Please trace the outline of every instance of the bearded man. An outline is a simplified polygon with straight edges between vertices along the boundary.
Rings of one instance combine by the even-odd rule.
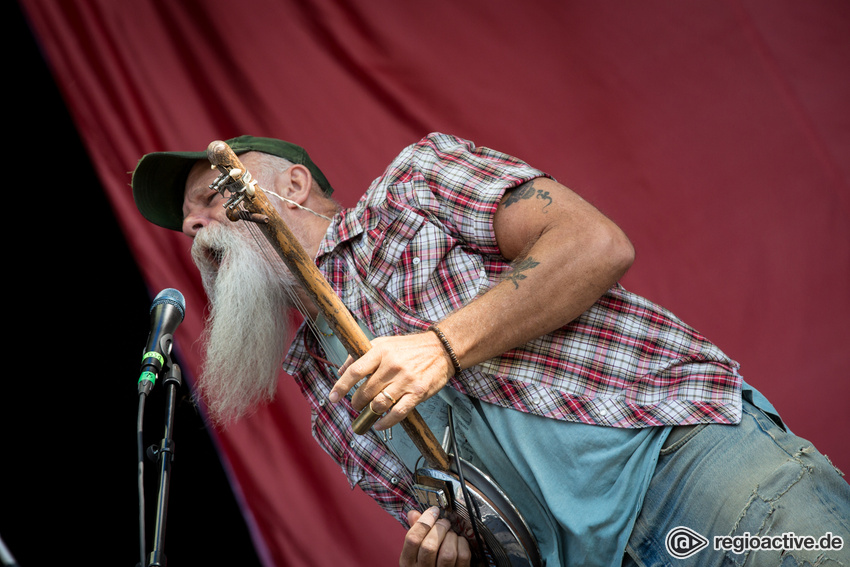
[[[300,303],[294,278],[267,243],[248,231],[248,223],[234,223],[223,217],[222,196],[209,190],[211,172],[209,163],[200,161],[192,168],[186,179],[194,190],[187,193],[184,209],[196,211],[201,206],[209,209],[210,217],[187,213],[184,231],[194,238],[191,253],[210,301],[210,312],[204,334],[205,356],[202,377],[195,386],[195,395],[202,399],[214,423],[224,425],[241,417],[274,394],[284,354],[293,334],[291,311]],[[280,158],[253,151],[244,157],[244,163],[259,179],[271,182],[260,187],[276,187],[278,171],[285,171],[288,177],[299,170],[289,171],[290,163]],[[302,223],[293,226],[303,245],[306,240]],[[328,201],[328,213],[333,215],[337,207]]]
[[[847,556],[846,550],[706,549],[685,558],[665,545],[666,536],[682,525],[708,536],[834,533],[846,539],[850,531],[850,487],[810,443],[791,434],[768,401],[742,379],[738,365],[707,339],[663,308],[625,290],[617,282],[633,262],[632,244],[615,224],[569,189],[517,158],[445,134],[432,134],[403,150],[352,209],[342,209],[332,200],[330,183],[301,147],[278,140],[245,136],[227,141],[268,194],[277,195],[280,214],[354,316],[373,338],[370,351],[355,361],[338,352],[330,330],[307,295],[243,229],[227,219],[220,196],[208,188],[214,177],[203,152],[160,152],[142,157],[132,180],[136,204],[147,220],[194,237],[193,252],[212,303],[205,369],[195,388],[218,425],[239,418],[272,394],[280,363],[299,385],[313,412],[314,437],[360,487],[409,529],[401,550],[400,565],[470,565],[469,545],[434,510],[420,511],[412,489],[416,454],[406,441],[375,434],[397,424],[416,406],[435,431],[445,426],[448,411],[458,417],[456,454],[493,478],[516,505],[534,534],[545,565],[718,565],[745,559],[755,565],[778,564],[785,555],[813,563]],[[350,418],[366,408],[383,416],[365,436],[352,434]],[[289,347],[288,309],[300,305],[306,321]]]

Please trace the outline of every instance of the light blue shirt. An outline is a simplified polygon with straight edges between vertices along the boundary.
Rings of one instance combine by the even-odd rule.
[[[627,541],[642,504],[643,496],[652,477],[659,452],[669,432],[669,427],[624,429],[557,421],[477,401],[446,387],[441,393],[416,407],[439,439],[446,428],[447,405],[451,406],[460,456],[490,476],[508,496],[525,520],[535,537],[546,565],[620,566]],[[406,436],[398,428],[389,442],[394,452],[413,470],[420,455]]]
[[[416,408],[439,440],[444,436],[448,423],[447,408],[451,406],[460,457],[490,476],[508,496],[534,535],[546,565],[619,566],[630,534],[655,467],[659,452],[669,432],[669,427],[625,429],[558,421],[474,400],[447,387]],[[421,453],[398,426],[386,443],[412,472],[421,464]],[[339,365],[347,354],[339,341],[332,341],[329,357]]]
[[[470,398],[450,388],[444,388],[439,394],[418,405],[417,409],[438,439],[444,438],[448,422],[448,406],[452,408],[459,456],[491,477],[507,495],[523,517],[537,540],[541,556],[548,567],[568,565],[620,567],[628,540],[656,466],[659,453],[672,427],[618,428],[560,421],[505,408]],[[412,472],[422,464],[421,454],[399,426],[385,442]],[[744,383],[744,397],[773,416],[777,412],[758,391]],[[338,354],[327,353],[333,359],[345,360],[345,349],[337,342]]]

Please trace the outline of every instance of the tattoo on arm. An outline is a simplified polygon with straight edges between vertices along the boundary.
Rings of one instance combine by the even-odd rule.
[[[523,280],[527,278],[526,272],[539,265],[539,263],[529,256],[517,262],[513,267],[512,271],[506,275],[506,279],[510,281],[515,285],[515,289],[518,289],[519,285],[519,281]]]
[[[534,179],[518,186],[509,192],[506,196],[503,205],[506,208],[513,204],[522,200],[526,200],[536,198],[547,202],[543,209],[544,214],[548,206],[552,204],[553,200],[549,192],[534,188]]]

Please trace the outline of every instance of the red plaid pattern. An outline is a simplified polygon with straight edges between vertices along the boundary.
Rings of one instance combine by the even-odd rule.
[[[490,288],[510,266],[499,254],[491,221],[504,191],[546,174],[515,158],[448,135],[433,134],[404,150],[354,207],[336,216],[319,248],[316,262],[352,313],[376,336],[421,332]],[[709,422],[737,423],[741,416],[741,381],[737,363],[668,311],[616,284],[591,309],[563,328],[454,376],[449,385],[461,392],[490,403],[561,420],[627,428]],[[344,403],[334,406],[324,403],[335,376],[311,358],[304,344],[320,349],[302,328],[290,351],[285,368],[299,382],[314,410],[314,433],[318,441],[343,467],[352,483],[358,483],[403,522],[404,509],[413,503],[409,493],[410,476],[376,438],[351,436],[352,409]]]

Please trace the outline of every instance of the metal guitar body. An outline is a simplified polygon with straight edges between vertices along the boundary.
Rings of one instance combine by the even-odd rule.
[[[429,468],[418,469],[415,474],[416,484],[413,490],[422,507],[438,506],[445,511],[446,518],[452,522],[456,532],[466,538],[479,565],[502,567],[540,567],[542,563],[535,540],[522,516],[492,479],[466,461],[460,461],[468,494],[472,503],[473,511],[467,509],[461,483],[457,474],[457,463],[453,460],[450,472]],[[473,517],[486,550],[479,549],[472,525]]]

